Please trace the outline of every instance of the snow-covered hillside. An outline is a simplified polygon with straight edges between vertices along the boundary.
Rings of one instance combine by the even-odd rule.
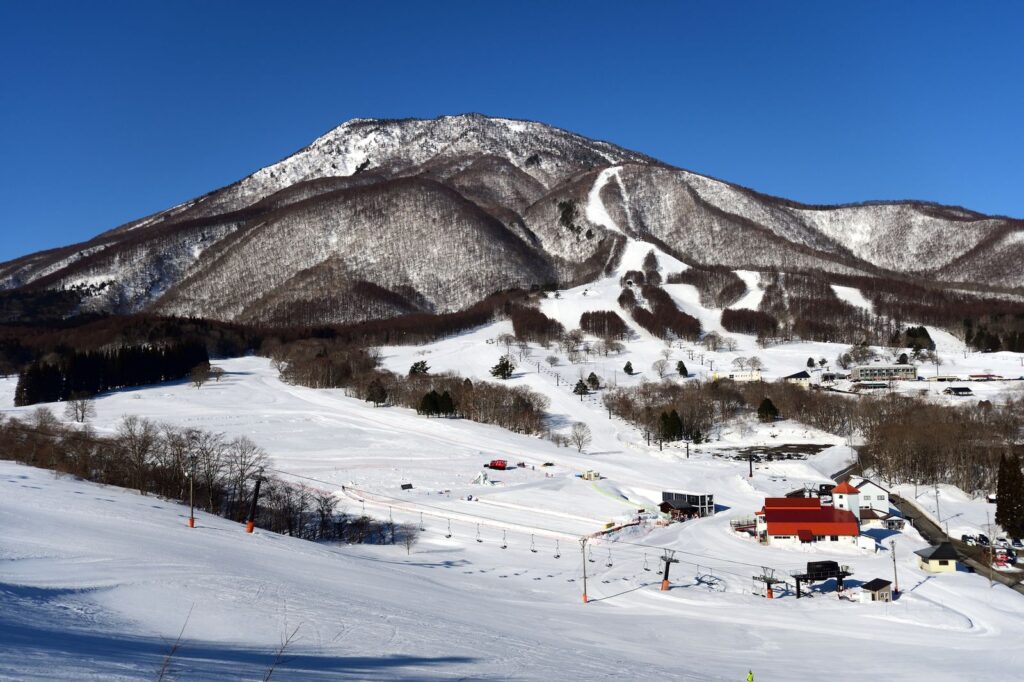
[[[203,515],[196,530],[186,529],[184,508],[161,500],[65,479],[9,463],[0,463],[0,588],[4,602],[1,624],[0,678],[152,679],[183,625],[183,645],[170,664],[176,679],[259,678],[271,664],[282,639],[298,629],[276,677],[303,679],[478,679],[603,679],[607,678],[740,679],[752,668],[760,679],[807,679],[829,664],[832,678],[856,680],[871,674],[906,680],[1001,676],[1024,664],[1019,642],[1024,622],[1024,596],[966,573],[930,576],[918,570],[912,552],[926,545],[912,528],[866,551],[765,547],[730,530],[729,521],[759,509],[763,499],[826,480],[854,458],[843,440],[790,421],[768,426],[747,418],[731,422],[698,447],[647,445],[638,431],[606,413],[597,394],[574,396],[571,384],[593,371],[610,384],[627,385],[657,378],[650,366],[666,352],[701,378],[741,357],[760,356],[768,379],[803,369],[807,357],[834,358],[844,347],[834,344],[787,344],[759,350],[751,336],[733,335],[737,350],[712,352],[689,344],[669,345],[634,327],[623,354],[591,357],[574,366],[555,350],[530,346],[509,384],[527,386],[549,397],[552,429],[586,422],[594,439],[581,451],[464,420],[428,419],[403,408],[378,408],[335,391],[283,385],[269,360],[253,357],[218,361],[226,376],[197,390],[185,382],[101,395],[93,424],[99,433],[112,433],[125,414],[252,438],[270,453],[275,473],[339,495],[343,508],[424,528],[410,554],[401,546],[323,546],[263,533],[248,536],[234,523]],[[872,578],[892,578],[891,539],[903,597],[894,604],[853,604],[825,591],[797,601],[789,589],[770,602],[753,594],[753,578],[767,567],[785,575],[811,560],[832,558],[853,568],[852,588]],[[416,360],[481,381],[504,350],[496,341],[511,325],[497,322],[433,344],[381,348],[384,366],[403,373]],[[573,329],[587,310],[616,310],[620,276],[654,250],[664,268],[686,267],[652,244],[629,238],[616,273],[543,300],[543,311]],[[665,489],[715,494],[716,516],[665,527],[641,524],[606,536],[594,534],[585,559],[576,540],[633,519],[637,509],[654,507]],[[946,367],[1007,370],[1020,360],[1015,354],[968,354],[937,337]],[[743,448],[783,444],[820,451],[807,458],[760,463],[749,478]],[[704,308],[690,285],[667,285],[677,305],[713,330],[722,311]],[[491,474],[488,486],[474,483],[483,463],[497,457],[525,466]],[[677,550],[670,592],[659,591],[662,548]],[[13,408],[14,379],[0,379],[0,406],[6,414],[26,414],[31,408]],[[976,530],[977,501],[950,499],[965,510],[955,529]],[[979,382],[976,389],[994,400],[1014,389],[1013,382]],[[587,566],[589,604],[581,603],[583,566]],[[584,481],[576,474],[598,469],[601,481]],[[908,382],[906,390],[936,389],[927,382]],[[627,360],[638,370],[632,377],[620,371]],[[741,273],[750,288],[758,280]]]
[[[338,126],[298,152],[228,186],[106,232],[86,242],[0,264],[0,289],[76,291],[68,312],[153,312],[282,325],[311,325],[388,317],[411,311],[450,311],[462,308],[499,289],[594,281],[625,236],[656,239],[668,252],[689,262],[755,271],[803,271],[896,277],[912,271],[927,280],[1008,288],[1024,286],[1018,253],[1024,246],[1021,221],[983,216],[961,209],[911,202],[844,207],[806,207],[663,164],[645,155],[539,123],[468,114],[427,120],[356,119]]]
[[[968,573],[927,577],[916,568],[910,552],[925,545],[912,529],[896,538],[903,599],[892,605],[839,602],[831,592],[796,601],[790,592],[771,602],[751,595],[752,577],[763,566],[794,570],[810,559],[835,557],[854,567],[854,584],[893,573],[888,547],[835,554],[764,547],[729,532],[728,520],[758,508],[763,497],[822,480],[849,460],[849,451],[833,438],[797,425],[734,424],[714,443],[691,450],[648,448],[626,427],[587,402],[554,388],[551,375],[526,372],[519,378],[550,393],[555,414],[592,423],[595,442],[581,454],[538,440],[467,422],[425,418],[397,408],[376,408],[339,393],[285,386],[264,359],[224,361],[227,377],[199,390],[183,383],[123,392],[99,398],[96,427],[109,432],[122,414],[141,414],[173,423],[250,436],[271,452],[275,469],[318,479],[310,485],[335,490],[349,509],[421,524],[426,529],[410,555],[403,546],[325,546],[263,533],[247,536],[238,524],[201,514],[197,530],[186,528],[187,509],[158,499],[66,479],[15,464],[0,462],[0,587],[5,605],[0,620],[0,678],[152,679],[183,625],[183,645],[171,664],[174,679],[260,678],[284,637],[298,629],[278,674],[285,679],[447,679],[451,678],[556,679],[654,678],[731,681],[753,669],[761,679],[807,678],[829,660],[840,680],[885,673],[889,679],[961,679],[967,674],[993,678],[1024,663],[1018,643],[1024,623],[1024,597]],[[583,564],[575,539],[654,501],[665,488],[713,492],[722,510],[712,518],[661,528],[638,529],[592,543],[594,563],[587,562],[589,605],[580,603]],[[745,463],[712,456],[760,443],[819,443],[827,449],[805,461],[765,463],[747,480]],[[482,336],[473,355],[464,351],[471,337],[411,355],[441,365],[463,358],[462,371],[475,377],[488,361]],[[526,469],[492,473],[493,487],[470,484],[482,461],[499,456],[527,463]],[[660,546],[680,550],[669,593],[658,590]],[[586,483],[572,474],[586,468],[599,468],[605,479]],[[391,349],[389,363],[409,360]],[[10,406],[10,380],[0,385]]]

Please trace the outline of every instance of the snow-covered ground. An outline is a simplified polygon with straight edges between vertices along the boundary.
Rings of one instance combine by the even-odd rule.
[[[197,390],[185,381],[99,396],[94,428],[111,434],[125,414],[251,438],[269,452],[276,471],[338,494],[345,509],[417,524],[425,528],[416,547],[323,546],[264,533],[246,536],[237,524],[203,515],[196,530],[184,527],[185,510],[173,504],[0,461],[0,678],[151,678],[184,624],[184,645],[172,664],[179,679],[261,678],[282,638],[299,628],[276,678],[429,679],[742,679],[751,668],[759,679],[860,679],[872,675],[904,680],[990,679],[1017,671],[1024,662],[1024,596],[966,572],[931,576],[918,570],[912,552],[926,545],[915,530],[883,538],[875,550],[766,547],[730,530],[729,521],[760,509],[764,498],[828,480],[855,457],[842,439],[787,420],[768,426],[746,417],[724,425],[703,445],[649,446],[635,429],[604,411],[598,393],[579,398],[571,387],[592,371],[612,386],[659,380],[651,366],[667,352],[670,368],[681,359],[696,378],[730,367],[734,358],[758,356],[768,380],[804,369],[808,357],[834,359],[843,345],[799,342],[760,350],[751,336],[735,335],[736,351],[711,352],[692,344],[668,345],[636,327],[624,353],[571,363],[553,348],[530,347],[510,381],[549,396],[552,429],[566,431],[575,421],[589,424],[594,440],[581,451],[464,420],[429,419],[398,407],[376,408],[336,390],[317,390],[283,384],[268,359],[252,357],[218,361],[226,376]],[[787,589],[772,602],[753,595],[754,577],[769,568],[782,577],[813,559],[837,559],[854,570],[850,585],[893,576],[892,540],[903,598],[892,604],[854,604],[828,592],[797,601]],[[415,360],[481,381],[505,350],[497,340],[511,325],[497,322],[432,344],[381,348],[383,365],[403,374]],[[652,245],[631,240],[615,275],[546,298],[542,310],[572,330],[587,310],[616,310],[620,273],[638,267]],[[581,556],[578,540],[657,504],[664,489],[715,494],[716,516],[666,527],[644,524],[590,540],[593,562]],[[955,340],[936,334],[944,372],[1013,374],[1017,354],[967,354]],[[747,446],[812,446],[818,455],[758,464],[751,478],[739,453]],[[666,285],[679,307],[719,331],[721,310],[702,308],[694,286]],[[677,551],[671,592],[658,590],[662,548]],[[505,472],[490,472],[491,486],[472,482],[493,457],[525,465]],[[979,396],[1003,399],[1021,382],[973,383]],[[14,379],[0,379],[0,410],[12,415],[31,411],[13,407]],[[744,305],[756,306],[759,278],[740,272],[750,291]],[[910,381],[898,390],[936,392],[946,386]],[[686,266],[659,252],[663,272]],[[590,604],[582,604],[582,567],[587,567]],[[576,474],[597,469],[604,478],[586,482]],[[963,523],[977,525],[973,510]],[[622,372],[629,360],[637,374]]]
[[[729,531],[728,519],[756,510],[764,497],[823,480],[850,460],[850,452],[838,439],[787,421],[770,428],[748,420],[731,424],[711,443],[690,449],[647,447],[633,430],[555,383],[550,372],[525,371],[513,379],[549,393],[555,418],[590,423],[595,440],[582,454],[530,437],[460,420],[428,419],[400,408],[377,408],[335,392],[282,385],[269,362],[258,357],[222,361],[226,378],[198,389],[183,383],[119,392],[98,398],[95,427],[109,433],[126,413],[253,438],[271,453],[275,468],[320,479],[319,488],[353,484],[361,491],[343,502],[349,509],[418,523],[422,511],[425,531],[409,557],[403,547],[326,547],[263,533],[247,537],[236,524],[204,515],[194,532],[184,527],[185,509],[166,501],[65,479],[22,466],[0,463],[0,584],[5,606],[0,618],[0,651],[0,678],[150,678],[187,618],[183,647],[175,662],[180,679],[259,677],[285,634],[299,626],[281,677],[560,679],[622,678],[740,679],[750,667],[764,679],[798,679],[817,674],[824,660],[835,666],[837,680],[886,673],[893,679],[992,677],[1024,663],[1019,645],[1024,626],[1024,597],[971,574],[926,576],[915,567],[912,552],[925,544],[913,530],[895,537],[903,599],[892,605],[839,602],[832,593],[796,601],[790,592],[771,602],[752,595],[753,577],[764,565],[785,572],[811,559],[836,558],[854,568],[854,583],[893,575],[887,539],[878,550],[812,551],[765,547]],[[663,488],[714,493],[722,511],[712,518],[661,528],[645,527],[592,543],[594,563],[588,563],[590,605],[580,603],[582,563],[576,538],[659,500]],[[385,362],[399,368],[415,357],[479,377],[492,361],[486,328],[422,349],[386,349]],[[712,456],[761,443],[817,443],[827,448],[810,459],[765,463],[748,480],[745,462]],[[527,468],[491,474],[499,483],[488,488],[469,483],[484,461],[498,456],[527,463]],[[670,593],[658,591],[659,546],[679,549]],[[586,483],[572,474],[587,468],[599,468],[605,480]],[[5,412],[12,413],[12,380],[0,384]],[[467,353],[475,335],[488,352]]]

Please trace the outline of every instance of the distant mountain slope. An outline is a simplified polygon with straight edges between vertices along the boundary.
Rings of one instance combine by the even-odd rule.
[[[572,284],[599,276],[613,261],[623,234],[589,219],[585,207],[594,190],[628,236],[652,241],[685,262],[749,269],[808,270],[850,275],[899,275],[910,273],[925,279],[1013,289],[1024,287],[1024,222],[918,202],[884,203],[837,207],[807,207],[663,164],[645,155],[539,123],[468,115],[425,120],[354,120],[337,127],[298,152],[231,185],[162,212],[110,230],[85,243],[35,254],[0,264],[0,289],[31,291],[71,289],[78,298],[77,310],[122,313],[144,310],[244,321],[314,323],[350,321],[413,311],[452,311],[503,288]]]

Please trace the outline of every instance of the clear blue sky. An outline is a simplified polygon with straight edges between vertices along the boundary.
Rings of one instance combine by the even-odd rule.
[[[648,153],[670,163],[799,201],[818,203],[914,198],[957,204],[985,212],[1024,217],[1024,3],[912,2],[581,2],[240,2],[40,2],[0,2],[0,260],[78,240],[226,184],[287,155],[351,117],[426,117],[471,111],[539,120]]]

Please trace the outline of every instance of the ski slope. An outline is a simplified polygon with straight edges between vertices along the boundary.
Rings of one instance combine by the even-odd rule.
[[[762,498],[822,480],[849,461],[850,451],[837,439],[797,424],[734,423],[710,444],[690,449],[647,447],[631,429],[553,383],[548,373],[516,377],[550,393],[554,417],[589,421],[595,442],[581,454],[545,441],[459,420],[427,419],[400,408],[376,408],[341,393],[282,385],[264,358],[225,360],[226,378],[197,390],[183,383],[112,393],[97,400],[96,429],[109,433],[123,414],[140,414],[167,422],[250,436],[270,451],[275,468],[316,478],[342,496],[348,509],[420,524],[426,529],[409,556],[401,546],[323,546],[265,533],[246,536],[238,524],[203,515],[195,531],[185,528],[186,509],[166,501],[67,479],[16,464],[0,463],[0,586],[5,603],[0,625],[0,655],[0,678],[151,679],[187,617],[184,644],[173,665],[178,679],[259,678],[285,635],[300,627],[280,675],[286,679],[608,679],[613,678],[740,679],[750,667],[763,679],[800,679],[815,675],[823,660],[842,664],[837,680],[886,673],[890,679],[960,679],[968,673],[992,677],[1024,664],[1018,644],[1024,623],[1024,597],[970,574],[926,576],[915,568],[911,552],[925,544],[912,530],[896,538],[903,599],[893,605],[848,603],[829,593],[798,601],[789,594],[771,602],[751,595],[752,575],[765,565],[787,571],[815,558],[837,558],[855,569],[854,583],[893,574],[889,550],[804,551],[763,546],[729,531],[728,520],[759,508]],[[662,528],[633,526],[611,540],[594,539],[587,606],[580,602],[583,561],[575,539],[658,499],[662,489],[713,491],[722,510],[715,517]],[[774,442],[819,443],[827,449],[807,460],[764,463],[747,479],[745,463],[717,457],[743,445]],[[444,342],[422,357],[476,376],[491,358],[461,349],[471,334]],[[496,486],[474,486],[469,480],[492,455],[528,463],[525,469],[492,473]],[[671,592],[658,591],[659,550],[625,543],[679,548]],[[605,479],[588,483],[572,475],[584,468],[599,468]],[[26,411],[9,407],[11,382],[0,383],[6,413]],[[388,349],[387,363],[406,363],[396,349]],[[340,491],[351,483],[364,493]]]
[[[269,452],[275,472],[338,495],[345,510],[418,525],[424,529],[415,547],[320,545],[260,532],[247,536],[236,523],[202,514],[194,531],[185,527],[186,510],[171,502],[64,478],[6,461],[0,467],[0,679],[154,679],[179,631],[184,641],[171,663],[171,679],[263,678],[283,640],[295,632],[274,679],[623,679],[738,680],[754,669],[758,680],[829,679],[954,680],[1004,678],[1024,666],[1024,596],[969,573],[927,575],[918,569],[912,552],[926,545],[915,530],[878,538],[875,549],[765,546],[731,531],[729,521],[759,510],[764,498],[825,481],[856,457],[844,440],[789,420],[768,425],[743,417],[717,428],[705,444],[656,446],[602,407],[600,393],[574,396],[571,386],[594,371],[609,386],[661,380],[651,366],[657,359],[684,360],[691,377],[706,378],[741,357],[758,356],[769,380],[804,369],[808,358],[834,360],[844,345],[800,342],[760,350],[752,337],[732,334],[737,350],[716,352],[688,343],[667,344],[636,327],[616,303],[620,277],[654,249],[664,273],[687,267],[650,244],[629,238],[615,274],[543,299],[542,310],[572,330],[587,310],[617,310],[634,332],[624,352],[572,364],[554,348],[527,347],[509,384],[526,386],[549,397],[551,430],[566,431],[577,421],[590,425],[594,439],[581,451],[465,420],[429,419],[399,407],[378,408],[338,391],[284,385],[269,360],[257,356],[218,361],[225,377],[196,389],[185,381],[98,396],[93,426],[100,434],[112,434],[125,414],[252,439]],[[787,588],[773,601],[753,595],[753,576],[772,569],[783,576],[816,559],[835,559],[853,569],[852,592],[864,581],[893,577],[892,540],[902,596],[895,604],[850,603],[827,590],[797,601]],[[383,366],[403,374],[414,361],[483,381],[505,348],[496,340],[512,326],[501,320],[431,344],[380,348]],[[665,490],[715,494],[715,516],[674,525],[632,524],[638,509],[656,506]],[[1013,354],[969,354],[942,338],[943,368],[1009,375],[1021,358]],[[799,445],[820,451],[804,459],[763,462],[749,476],[743,448]],[[705,330],[720,330],[720,310],[702,308],[694,286],[666,285],[679,307],[701,320]],[[600,190],[616,173],[610,168],[595,180],[586,214],[623,233],[600,204]],[[975,383],[979,395],[998,400],[1019,393],[1020,382]],[[13,408],[14,379],[1,378],[0,411],[22,417],[36,408]],[[659,559],[664,549],[677,551],[670,592],[660,591]],[[489,485],[475,483],[483,463],[498,457],[524,466],[489,473]],[[929,382],[909,382],[899,389],[948,401]],[[976,502],[950,495],[971,524],[977,520]],[[741,303],[757,306],[757,278],[740,272],[750,290]],[[577,477],[589,468],[601,472],[597,482]],[[584,568],[590,604],[581,603]],[[578,539],[591,537],[584,555]],[[621,371],[628,360],[636,374]]]

